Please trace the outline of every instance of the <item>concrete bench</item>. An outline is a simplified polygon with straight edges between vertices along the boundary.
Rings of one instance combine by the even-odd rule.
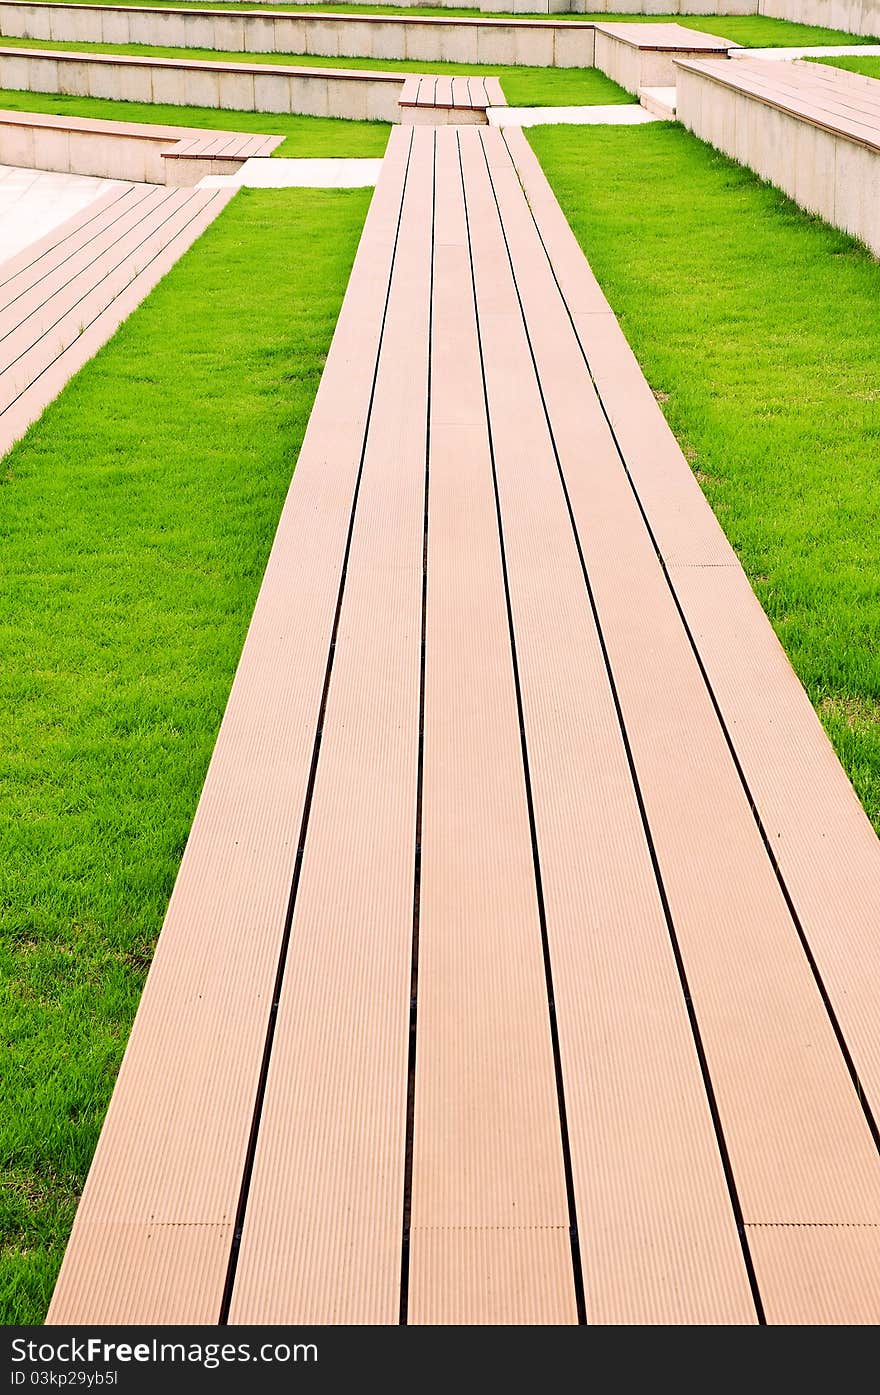
[[[807,210],[861,239],[875,254],[880,255],[880,82],[825,65],[801,62],[785,63],[743,59],[732,62],[677,62],[677,115],[687,128],[782,189]]]
[[[399,120],[399,99],[404,80],[404,74],[284,65],[212,62],[39,49],[0,48],[0,84],[2,88],[109,98],[119,100],[208,107],[235,110],[296,113],[393,122]]]
[[[645,24],[600,22],[595,25],[595,44],[594,65],[631,93],[638,95],[642,87],[665,87],[674,84],[675,59],[691,56],[725,56],[734,45],[730,40],[688,29],[676,23]]]
[[[487,108],[506,105],[500,82],[495,77],[448,77],[429,75],[413,75],[406,79],[400,100],[401,120],[408,125],[487,124]]]
[[[187,10],[164,7],[38,3],[0,0],[0,32],[10,36],[57,41],[184,47],[249,52],[303,54],[440,62],[572,67],[593,65],[594,30],[591,23],[413,16],[273,13],[271,9],[248,14],[217,10]]]
[[[249,157],[270,155],[284,137],[230,132],[203,131],[186,128],[0,110],[0,162],[25,167],[153,184],[192,185],[208,174],[234,174]]]

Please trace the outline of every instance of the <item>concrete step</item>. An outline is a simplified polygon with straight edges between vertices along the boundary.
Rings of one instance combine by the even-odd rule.
[[[639,88],[639,100],[642,107],[652,114],[661,118],[672,120],[676,119],[676,87],[646,87]]]

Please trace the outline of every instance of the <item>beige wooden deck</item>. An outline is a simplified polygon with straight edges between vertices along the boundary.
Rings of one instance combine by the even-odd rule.
[[[880,1317],[880,1167],[877,1156],[880,845],[665,421],[522,134],[475,127],[394,130],[175,890],[53,1300],[50,1322],[875,1323]]]

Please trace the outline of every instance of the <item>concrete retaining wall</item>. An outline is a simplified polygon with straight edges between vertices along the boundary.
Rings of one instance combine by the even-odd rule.
[[[758,0],[665,0],[602,0],[592,4],[589,0],[480,0],[469,0],[463,5],[461,0],[394,0],[399,7],[417,9],[429,5],[434,8],[467,8],[471,6],[485,14],[500,12],[527,16],[531,14],[603,13],[616,14],[662,14],[739,15],[756,13]],[[319,10],[326,0],[299,0],[303,4],[313,5]],[[368,8],[370,0],[352,0]],[[225,0],[214,0],[214,3],[223,4]]]
[[[806,210],[821,215],[828,222],[861,239],[874,253],[880,257],[880,152],[730,88],[692,70],[679,67],[677,74],[677,118],[692,132],[780,188]]]
[[[301,54],[490,64],[577,67],[592,66],[594,30],[590,24],[534,22],[507,23],[497,20],[357,16],[343,15],[253,14],[156,8],[14,3],[0,3],[0,35],[63,42],[87,42],[209,49],[222,51]]]
[[[259,65],[188,62],[184,60],[69,53],[44,50],[0,49],[0,88],[246,111],[285,112],[322,116],[399,121],[403,75],[362,72],[343,73],[336,70]]]
[[[843,30],[853,34],[880,38],[880,0],[759,0],[758,12],[769,17]]]

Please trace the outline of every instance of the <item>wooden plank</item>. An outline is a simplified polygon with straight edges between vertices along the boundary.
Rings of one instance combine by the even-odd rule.
[[[467,108],[472,105],[469,87],[469,79],[466,77],[453,77],[452,82],[452,105],[457,108]]]
[[[453,129],[437,131],[437,215],[434,264],[421,885],[409,1319],[413,1323],[497,1323],[574,1322],[576,1313],[565,1182],[540,926],[468,247],[457,145]]]
[[[601,621],[642,795],[689,984],[746,1225],[837,1225],[832,1267],[794,1285],[792,1273],[757,1266],[758,1284],[768,1304],[791,1313],[798,1293],[798,1321],[820,1321],[821,1294],[839,1283],[855,1259],[856,1231],[880,1221],[880,1173],[876,1150],[818,990],[766,852],[686,634],[624,472],[610,461],[583,469],[580,439],[567,435],[565,405],[578,389],[569,372],[572,357],[562,351],[566,321],[560,316],[553,365],[542,377],[576,523]],[[605,323],[602,315],[584,318],[584,349],[591,354],[590,329]],[[874,1253],[875,1294],[880,1292],[880,1247]],[[860,1240],[858,1263],[866,1263]]]
[[[453,105],[452,88],[452,78],[448,76],[437,76],[434,94],[434,106],[438,107],[451,108]]]
[[[355,483],[361,456],[409,147],[409,131],[393,130],[328,359],[165,922],[50,1308],[50,1322],[216,1322],[220,1308],[247,1151],[317,726]],[[168,1273],[186,1269],[186,1285],[169,1286]]]
[[[483,81],[485,96],[485,104],[488,106],[506,106],[507,102],[502,89],[500,81],[497,77],[487,76]]]
[[[392,1323],[399,1317],[418,764],[434,133],[422,128],[415,132],[364,462],[321,746],[269,1072],[230,1316],[232,1322]]]
[[[555,338],[579,370],[566,376],[566,415],[586,460],[607,458],[611,442],[575,344],[559,322],[559,301],[518,183],[500,138],[464,131],[461,136],[478,284],[489,305],[481,320],[518,655],[560,1040],[588,1317],[595,1322],[748,1322],[756,1319],[743,1258],[681,986],[599,639],[583,577],[504,242],[511,246],[542,381]],[[501,212],[499,219],[483,151],[489,149]]]

